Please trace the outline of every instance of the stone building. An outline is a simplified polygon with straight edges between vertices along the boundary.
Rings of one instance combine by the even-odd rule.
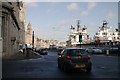
[[[2,5],[1,7],[2,3],[0,0],[0,74],[2,74],[2,46],[3,48],[2,44],[3,40],[2,39],[1,33],[2,21],[2,10],[1,12],[2,8]],[[2,75],[0,75],[0,79],[2,79]]]
[[[2,21],[2,5],[1,7],[2,3],[0,0],[0,59],[2,56],[2,49],[3,51],[2,47],[3,49],[2,43],[3,41],[1,33]]]
[[[34,34],[34,48],[50,48],[48,47],[52,44],[55,44],[57,46],[64,46],[67,45],[63,42],[61,42],[57,40],[45,40],[40,38]],[[33,38],[33,31],[31,23],[29,22],[27,26],[27,28],[25,36],[25,44],[32,44]]]
[[[27,29],[25,33],[25,44],[33,44],[32,40],[33,42],[33,31],[31,23],[29,22],[27,26]],[[35,34],[34,37],[34,47],[39,47],[37,46],[41,44],[40,41],[39,36],[38,38]]]
[[[25,6],[25,2],[22,2],[25,0],[22,0],[20,3],[19,18],[20,16],[20,31],[19,29],[20,37],[20,43],[25,44],[25,32],[26,20],[25,11],[26,7]]]
[[[0,18],[2,19],[1,32],[1,36],[3,40],[1,41],[3,42],[2,45],[3,51],[2,49],[3,54],[2,56],[6,58],[8,58],[14,54],[18,52],[18,44],[19,46],[21,36],[20,35],[20,28],[21,30],[20,25],[21,21],[20,20],[20,7],[21,7],[20,3],[16,1],[16,2],[9,2],[5,1],[7,2],[2,2],[2,3],[1,7],[2,5],[1,13]]]
[[[29,22],[27,26],[27,30],[25,34],[25,44],[32,44],[32,33],[33,29],[32,31],[32,26],[30,22]]]
[[[79,36],[80,38],[80,34],[81,36],[82,34],[81,39],[82,37],[81,44],[85,44],[90,43],[90,39],[88,33],[87,32],[87,28],[85,26],[83,27],[80,26],[79,21],[78,19],[78,21],[77,28],[76,28],[71,25],[69,37],[69,40],[67,41],[67,45],[71,46],[75,46],[80,45],[80,44],[79,40],[80,42],[79,38],[80,40]]]

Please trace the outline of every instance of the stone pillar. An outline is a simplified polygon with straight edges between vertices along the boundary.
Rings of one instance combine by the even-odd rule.
[[[2,40],[1,33],[2,21],[2,17],[0,15],[0,58],[2,58]]]
[[[3,48],[2,43],[1,30],[1,24],[2,20],[0,15],[0,80],[2,77],[2,50],[3,49],[2,46]]]

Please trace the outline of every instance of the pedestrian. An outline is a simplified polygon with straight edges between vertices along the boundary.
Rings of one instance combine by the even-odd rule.
[[[30,57],[29,56],[29,54],[30,50],[28,44],[25,44],[26,50],[26,58]]]
[[[19,53],[23,53],[23,44],[21,42],[19,45]]]

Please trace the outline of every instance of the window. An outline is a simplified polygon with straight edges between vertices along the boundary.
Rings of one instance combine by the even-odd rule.
[[[107,35],[107,33],[102,33],[102,35]]]
[[[82,54],[86,54],[88,53],[84,50],[80,49],[70,49],[72,50],[68,50],[70,56],[78,56]]]
[[[98,33],[95,34],[98,35]]]

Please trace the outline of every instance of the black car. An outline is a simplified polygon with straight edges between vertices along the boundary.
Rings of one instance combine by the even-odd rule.
[[[58,56],[61,52],[65,47],[59,46],[58,49]]]
[[[47,49],[45,48],[44,48],[40,50],[40,54],[43,55],[47,55],[48,53]]]
[[[91,58],[87,51],[85,49],[77,48],[68,48],[64,49],[59,55],[58,60],[58,67],[64,71],[70,71],[72,69],[83,69],[87,71],[85,72],[91,72],[92,66]]]
[[[37,52],[41,55],[47,55],[48,53],[47,49],[45,48],[39,48],[35,50]]]

